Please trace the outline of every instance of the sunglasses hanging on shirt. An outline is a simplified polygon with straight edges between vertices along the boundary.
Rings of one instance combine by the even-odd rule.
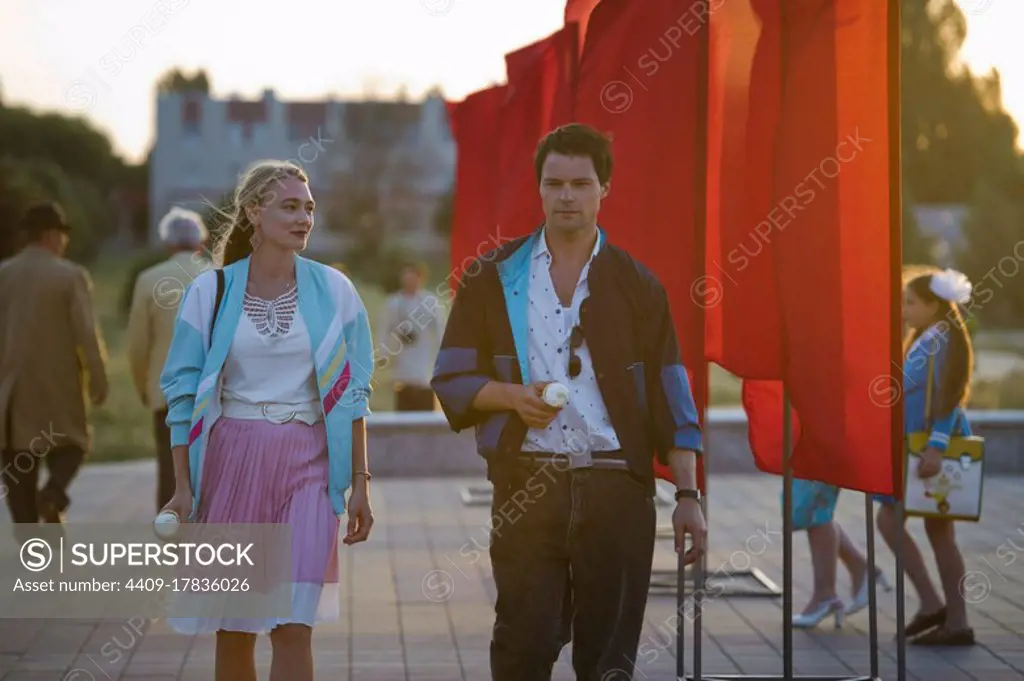
[[[568,375],[572,380],[579,376],[582,370],[582,363],[580,358],[576,353],[583,343],[583,334],[582,327],[577,324],[572,329],[569,340],[569,350]]]

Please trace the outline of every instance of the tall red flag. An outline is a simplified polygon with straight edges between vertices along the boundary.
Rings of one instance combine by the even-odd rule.
[[[731,0],[717,6],[711,18],[709,70],[707,242],[706,277],[695,285],[707,309],[707,359],[745,379],[780,379],[782,375],[782,329],[776,281],[770,215],[773,207],[772,176],[775,129],[781,98],[777,24],[760,20],[748,0]]]
[[[892,494],[898,489],[893,471],[900,443],[900,414],[893,405],[899,379],[892,362],[898,362],[898,299],[893,290],[898,283],[899,243],[893,236],[899,205],[891,141],[898,98],[892,87],[899,34],[886,3],[863,3],[852,0],[754,0],[752,4],[763,27],[753,70],[779,68],[780,94],[763,93],[768,110],[778,101],[771,180],[770,242],[783,325],[783,374],[794,411],[799,415],[800,431],[793,456],[793,475],[869,492]],[[781,438],[755,428],[782,428],[754,410],[774,411],[771,400],[756,400],[754,386],[748,386],[746,406],[751,417],[752,442],[781,442]],[[759,457],[760,462],[776,459],[770,454]]]
[[[495,86],[469,95],[462,102],[450,104],[448,108],[451,128],[456,147],[456,165],[453,198],[450,255],[453,270],[458,277],[471,260],[489,249],[488,235],[497,231],[495,204],[499,182],[496,166],[498,155],[495,142],[499,134],[499,113],[506,94],[506,86]]]
[[[579,30],[578,48],[581,55],[584,48],[587,29],[591,12],[601,0],[567,0],[564,18],[564,24],[576,23]]]
[[[818,194],[813,200],[792,199],[804,209],[781,235],[776,253],[780,296],[787,332],[788,386],[803,429],[793,457],[794,471],[829,483],[870,492],[893,494],[893,407],[888,392],[894,372],[892,351],[898,330],[893,323],[893,262],[900,263],[898,244],[892,249],[892,209],[900,199],[892,190],[892,165],[889,116],[898,104],[885,75],[893,73],[896,52],[889,49],[899,35],[890,32],[889,3],[863,3],[849,0],[786,3],[783,34],[787,42],[777,178],[782,188],[805,186]]]
[[[508,79],[507,94],[500,110],[500,134],[493,139],[498,143],[500,181],[496,219],[503,237],[521,236],[536,228],[543,219],[533,161],[535,149],[541,137],[552,129],[571,120],[573,83],[577,58],[577,32],[574,26],[567,26],[547,38],[505,55]]]
[[[705,111],[706,35],[707,6],[687,0],[604,0],[591,12],[577,84],[575,118],[612,135],[615,164],[609,197],[603,202],[599,221],[613,239],[651,269],[667,289],[684,364],[688,367],[699,414],[703,415],[706,402],[706,375],[703,310],[694,303],[692,285],[703,273]],[[658,466],[660,477],[670,478],[670,472]]]
[[[748,437],[754,460],[761,470],[781,474],[783,470],[783,372],[783,330],[770,217],[774,199],[772,177],[775,160],[775,135],[781,103],[780,16],[764,10],[760,17],[749,0],[733,0],[717,7],[710,22],[708,141],[708,176],[706,277],[700,286],[705,297],[707,358],[743,378],[742,403],[748,418]],[[793,443],[799,438],[799,416],[791,409]]]

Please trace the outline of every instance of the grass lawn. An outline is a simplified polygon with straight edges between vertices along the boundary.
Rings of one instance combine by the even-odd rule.
[[[94,431],[94,461],[108,461],[156,457],[152,434],[152,415],[138,403],[131,381],[126,356],[125,333],[126,322],[120,314],[119,300],[136,256],[108,256],[95,263],[91,270],[94,281],[97,311],[108,352],[108,371],[110,391],[106,405],[92,409],[90,416]],[[973,408],[1024,409],[1024,382],[1019,375],[1010,375],[1000,381],[978,382],[974,387]],[[738,406],[740,402],[740,383],[738,379],[714,364],[710,369],[711,406]],[[375,411],[393,410],[393,398],[389,390],[389,368],[375,371],[376,388],[371,399],[371,408]],[[373,327],[376,332],[386,293],[377,287],[360,285],[359,290],[370,314]],[[427,287],[434,291],[444,279],[444,266],[439,263],[431,268],[433,281]],[[1009,342],[1005,338],[1000,338],[1000,350]]]

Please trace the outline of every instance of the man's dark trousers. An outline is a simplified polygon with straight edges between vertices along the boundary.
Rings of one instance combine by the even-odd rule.
[[[175,490],[175,476],[174,472],[170,430],[166,423],[168,412],[166,408],[154,412],[154,433],[157,455],[157,497],[156,502],[158,511],[166,505],[171,499]]]
[[[612,678],[613,670],[621,670],[615,679],[631,679],[649,590],[656,529],[656,510],[648,487],[626,470],[599,468],[569,470],[567,464],[522,464],[495,479],[490,554],[497,591],[496,617],[491,645],[491,669],[493,681],[548,681],[567,635],[563,612],[571,613],[572,659],[577,681],[600,681]]]
[[[40,498],[60,514],[71,504],[67,491],[82,463],[84,454],[81,448],[71,445],[48,448],[37,451],[3,449],[3,471],[0,480],[0,492],[4,492],[13,523],[38,523],[40,519]],[[39,490],[40,467],[47,466],[49,476],[45,485]]]

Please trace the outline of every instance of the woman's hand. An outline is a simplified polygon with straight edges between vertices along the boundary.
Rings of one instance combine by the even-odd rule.
[[[942,453],[933,447],[928,447],[921,455],[920,461],[917,471],[918,477],[924,479],[932,477],[936,475],[941,471],[942,461]]]
[[[161,513],[169,510],[175,512],[178,516],[180,523],[185,523],[189,521],[193,508],[193,493],[191,489],[183,486],[177,486],[173,495],[169,502],[161,509]]]
[[[365,541],[369,536],[374,521],[369,499],[368,483],[363,477],[358,476],[348,503],[347,513],[349,518],[346,535],[343,540],[344,544],[351,545]]]

